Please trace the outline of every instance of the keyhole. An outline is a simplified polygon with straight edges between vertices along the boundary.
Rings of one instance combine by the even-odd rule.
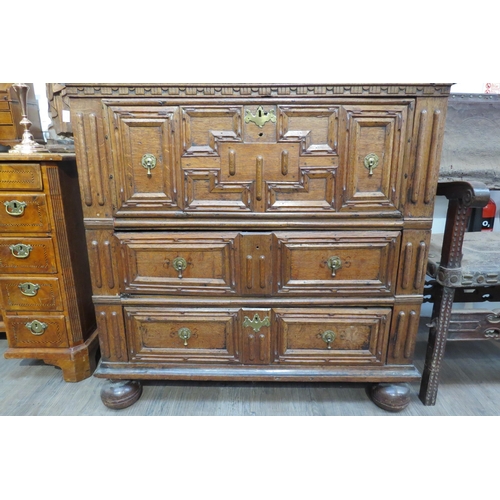
[[[263,135],[262,131],[261,133],[258,134],[261,138]]]
[[[258,111],[259,115],[259,117],[262,117],[262,110],[259,109]]]

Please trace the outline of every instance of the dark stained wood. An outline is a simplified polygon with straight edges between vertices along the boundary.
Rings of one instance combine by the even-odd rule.
[[[407,384],[377,384],[371,388],[370,396],[376,405],[385,410],[393,412],[398,412],[404,410],[408,405],[410,401],[410,386]]]
[[[420,311],[449,85],[318,85],[68,84],[65,90],[70,102],[93,289],[103,359],[95,375],[113,380],[146,379],[361,381],[402,383],[419,377],[412,361]],[[397,386],[380,396],[389,410],[402,410],[409,400]],[[138,388],[130,397],[115,395],[111,385],[103,392],[103,403],[122,407],[138,399]],[[190,336],[185,346],[178,332],[189,328]],[[144,163],[146,155],[154,155],[156,164]],[[181,271],[173,265],[181,259],[186,263]]]
[[[9,348],[5,354],[5,358],[29,358],[42,359],[61,368],[65,381],[76,382],[90,376],[95,369],[98,344],[94,307],[92,302],[91,287],[77,172],[74,155],[60,155],[50,153],[31,155],[0,154],[0,169],[7,174],[2,179],[1,201],[18,201],[26,204],[21,215],[9,213],[8,207],[2,207],[0,222],[2,233],[0,240],[0,309],[4,318]],[[46,326],[40,331],[29,329],[27,325],[36,320]],[[28,286],[28,294],[23,293],[22,287]]]
[[[477,236],[472,234],[467,247],[463,245],[472,207],[480,208],[485,206],[489,199],[489,189],[481,182],[452,181],[439,183],[437,193],[449,199],[444,234],[435,236],[432,246],[432,252],[429,256],[428,267],[429,274],[436,278],[432,283],[434,302],[426,356],[419,396],[424,405],[435,405],[437,396],[440,370],[445,350],[452,317],[452,309],[457,289],[498,285],[499,268],[498,237],[492,234],[479,232]],[[470,265],[462,267],[463,252],[467,250],[470,254],[481,253],[487,249],[486,263],[477,256],[466,258]],[[475,327],[472,332],[463,331],[459,338],[473,340],[478,337]],[[483,315],[471,314],[468,319],[474,318],[480,324]],[[493,321],[491,331],[498,332]],[[453,322],[456,330],[457,323],[456,316]],[[494,320],[496,314],[490,313]]]
[[[104,385],[101,391],[101,398],[105,406],[112,409],[120,409],[125,408],[133,404],[142,395],[142,384],[138,381],[111,381]]]

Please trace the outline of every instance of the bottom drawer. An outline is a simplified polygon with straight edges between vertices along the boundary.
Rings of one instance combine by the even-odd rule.
[[[326,366],[331,365],[380,365],[385,364],[390,323],[392,312],[391,308],[260,308],[256,309],[236,308],[180,308],[172,309],[157,307],[124,307],[130,359],[135,362],[214,363],[236,363],[246,365],[285,365],[294,364]]]
[[[126,327],[130,352],[130,360],[135,361],[153,361],[158,360],[165,361],[206,363],[215,362],[220,363],[235,362],[238,358],[238,342],[237,329],[238,309],[179,309],[171,310],[160,308],[132,308],[126,307],[125,312]]]
[[[276,336],[276,354],[275,361],[281,364],[294,363],[319,364],[380,365],[385,363],[388,338],[392,310],[388,308],[379,308],[353,309],[347,308],[337,309],[333,308],[311,309],[274,309]]]
[[[8,341],[10,347],[69,347],[68,341],[65,317],[61,315],[50,315],[33,313],[29,315],[6,315],[5,320]]]

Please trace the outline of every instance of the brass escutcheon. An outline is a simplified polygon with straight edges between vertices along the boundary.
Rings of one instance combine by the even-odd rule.
[[[331,345],[330,344],[334,341],[335,337],[336,336],[334,332],[330,330],[326,330],[328,331],[324,331],[321,335],[322,340],[326,343],[327,343],[327,349],[331,349]]]
[[[153,154],[148,153],[143,155],[141,163],[144,168],[147,169],[148,173],[147,172],[148,177],[151,177],[151,170],[155,168],[156,166],[157,159],[156,158]]]
[[[253,332],[259,332],[263,325],[264,326],[270,326],[270,321],[268,316],[266,316],[261,320],[258,314],[255,314],[252,320],[246,316],[244,317],[243,326],[246,327],[253,327],[251,328],[255,331]]]
[[[255,116],[247,108],[245,115],[245,123],[249,123],[252,122],[256,124],[260,129],[269,121],[276,123],[276,117],[275,112],[272,108],[268,113],[264,112],[263,106],[258,106]]]
[[[332,277],[336,277],[336,271],[342,267],[342,262],[339,256],[332,256],[327,260],[327,264],[330,269],[331,269],[332,273]]]
[[[183,272],[187,267],[187,262],[184,258],[180,257],[176,257],[173,261],[172,265],[174,269],[178,272],[178,278],[182,279],[183,275],[182,277]]]
[[[18,286],[20,289],[22,294],[23,294],[30,297],[36,296],[39,289],[40,289],[40,285],[28,282],[24,283],[20,283]]]
[[[29,329],[32,334],[38,336],[43,334],[48,326],[46,323],[38,321],[39,320],[33,320],[32,322],[28,322],[25,326]]]
[[[30,253],[33,248],[32,246],[28,244],[28,245],[20,243],[13,245],[9,246],[9,250],[10,249],[13,256],[17,258],[22,259],[27,258],[30,254]]]
[[[4,204],[7,213],[12,216],[19,216],[23,214],[24,210],[27,205],[25,202],[20,202],[16,200],[11,200],[13,201],[5,201]]]
[[[184,346],[187,346],[188,344],[188,340],[191,336],[192,334],[189,328],[184,327],[180,329],[179,328],[178,334],[179,338],[183,340],[184,342]]]
[[[366,155],[364,159],[364,164],[365,168],[369,170],[369,176],[373,175],[373,169],[375,169],[378,165],[379,161],[379,157],[375,154],[373,153],[369,153],[371,154]]]

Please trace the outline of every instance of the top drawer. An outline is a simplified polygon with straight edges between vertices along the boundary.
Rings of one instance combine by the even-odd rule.
[[[40,166],[39,164],[29,163],[0,163],[0,191],[12,191],[16,190],[31,191],[41,191],[43,188]]]
[[[254,102],[244,100],[236,103],[160,105],[158,101],[145,99],[139,104],[110,99],[103,101],[103,142],[99,139],[98,122],[94,113],[90,114],[92,126],[86,131],[85,113],[77,112],[75,124],[77,152],[82,171],[82,188],[90,207],[93,191],[101,201],[106,178],[111,179],[115,202],[114,216],[176,216],[180,211],[208,217],[215,213],[245,216],[252,212],[264,217],[283,216],[290,213],[315,213],[321,216],[344,216],[345,212],[375,216],[385,213],[401,216],[402,179],[408,174],[409,144],[414,101],[408,98],[383,102],[367,99],[347,102],[335,99],[321,103],[297,103],[278,100]],[[110,165],[96,164],[104,157],[110,158]],[[102,142],[108,150],[96,152]]]

